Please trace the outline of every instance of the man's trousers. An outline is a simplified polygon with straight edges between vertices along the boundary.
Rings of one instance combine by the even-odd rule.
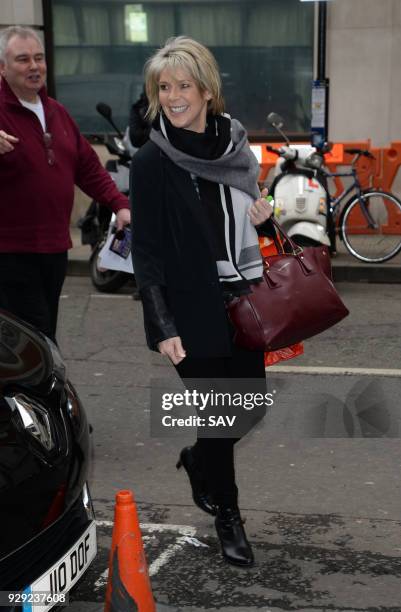
[[[8,311],[36,327],[55,342],[59,299],[67,270],[67,252],[53,254],[29,253],[0,253],[0,307]]]

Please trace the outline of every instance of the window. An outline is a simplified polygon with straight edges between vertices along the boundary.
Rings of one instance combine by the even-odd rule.
[[[251,137],[262,138],[271,130],[266,123],[266,115],[274,110],[284,117],[287,131],[298,133],[310,132],[310,102],[313,60],[313,3],[302,3],[297,0],[145,0],[141,2],[118,0],[53,0],[54,41],[55,45],[55,77],[57,98],[66,105],[85,133],[107,132],[109,127],[95,111],[96,102],[102,101],[111,105],[116,123],[123,128],[127,125],[130,104],[138,98],[143,86],[143,66],[147,58],[171,36],[182,34],[189,35],[210,47],[220,65],[227,111],[244,123]]]

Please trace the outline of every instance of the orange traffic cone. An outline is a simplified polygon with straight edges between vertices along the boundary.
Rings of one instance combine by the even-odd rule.
[[[117,492],[112,540],[109,564],[109,572],[104,612],[157,612],[151,589],[136,508],[132,492],[128,490]]]

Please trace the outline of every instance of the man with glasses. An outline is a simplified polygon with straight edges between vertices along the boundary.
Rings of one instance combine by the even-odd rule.
[[[12,26],[0,31],[0,294],[0,306],[32,324],[55,341],[59,298],[66,273],[67,251],[72,245],[69,230],[75,184],[92,198],[110,207],[117,215],[118,230],[130,222],[129,201],[118,190],[90,145],[80,133],[76,124],[62,105],[47,95],[45,84],[46,74],[46,62],[42,43],[34,29]]]

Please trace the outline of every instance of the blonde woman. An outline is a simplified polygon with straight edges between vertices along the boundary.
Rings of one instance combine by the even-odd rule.
[[[131,172],[131,188],[133,219],[133,263],[143,305],[145,330],[149,347],[170,359],[182,379],[206,381],[251,379],[258,391],[265,388],[264,352],[249,352],[236,347],[233,341],[233,330],[227,318],[225,304],[234,297],[250,291],[263,275],[256,225],[260,231],[269,231],[270,205],[261,197],[257,184],[259,166],[249,147],[245,130],[239,122],[225,115],[219,70],[215,58],[205,46],[187,37],[181,36],[170,40],[148,60],[145,69],[146,92],[149,100],[148,119],[154,123],[149,140],[134,157]],[[196,444],[181,451],[177,467],[184,467],[189,477],[194,501],[202,510],[216,516],[215,524],[225,560],[235,565],[249,566],[254,563],[252,549],[247,539],[238,507],[238,491],[235,480],[234,445],[240,436],[223,434],[214,437],[200,431]]]

